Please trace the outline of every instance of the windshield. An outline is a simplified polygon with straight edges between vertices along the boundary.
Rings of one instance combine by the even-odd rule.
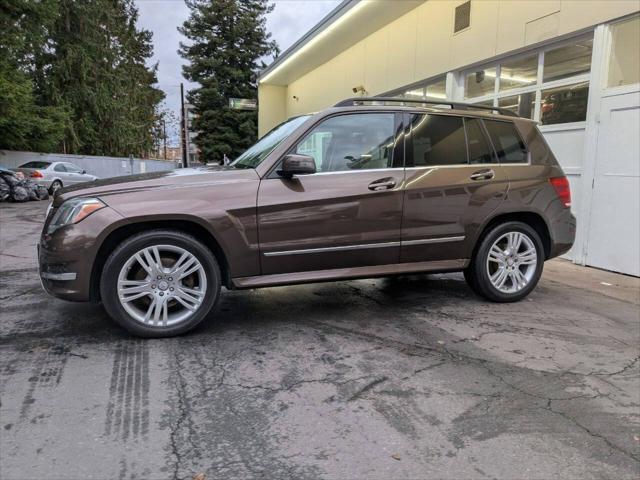
[[[231,165],[237,168],[256,168],[276,147],[298,127],[310,117],[309,114],[292,118],[274,128],[235,160]]]

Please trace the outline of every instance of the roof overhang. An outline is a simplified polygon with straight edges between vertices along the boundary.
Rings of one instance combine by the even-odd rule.
[[[259,82],[271,85],[285,86],[326,62],[351,46],[423,3],[425,0],[345,0],[269,65],[260,75]]]

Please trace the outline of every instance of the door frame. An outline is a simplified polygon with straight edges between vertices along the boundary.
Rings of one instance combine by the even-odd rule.
[[[594,31],[593,48],[586,123],[585,130],[584,152],[582,169],[580,202],[575,243],[578,247],[573,262],[581,265],[586,266],[588,254],[589,233],[591,229],[593,198],[593,193],[596,177],[601,118],[602,110],[602,99],[610,97],[640,92],[640,83],[618,87],[606,88],[605,84],[609,71],[609,64],[612,42],[612,33],[611,26],[620,22],[614,22],[609,24],[602,24],[595,27]],[[621,22],[629,18],[625,17]]]

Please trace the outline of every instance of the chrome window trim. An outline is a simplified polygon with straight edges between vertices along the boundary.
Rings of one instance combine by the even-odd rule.
[[[463,236],[455,236],[453,237],[443,237],[403,241],[398,241],[367,244],[360,244],[341,246],[291,250],[284,251],[264,252],[264,257],[270,257],[316,253],[322,253],[346,251],[361,249],[383,248],[409,246],[427,244],[441,243],[462,241],[467,237]]]
[[[377,172],[396,171],[403,170],[405,167],[385,167],[387,168],[373,169],[366,169],[344,170],[334,171],[318,172],[311,174],[297,176],[300,177],[305,177],[323,175],[348,174],[346,173],[368,173]]]
[[[529,162],[527,163],[489,163],[467,164],[445,165],[417,166],[419,167],[406,167],[405,170],[424,170],[438,168],[456,168],[473,167],[477,168],[488,167],[495,168],[503,166],[529,166],[532,164]]]

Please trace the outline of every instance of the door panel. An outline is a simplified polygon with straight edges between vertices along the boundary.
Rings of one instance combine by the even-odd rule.
[[[502,202],[508,189],[508,181],[503,169],[497,162],[493,149],[484,132],[484,128],[477,119],[468,119],[453,115],[419,114],[405,120],[411,131],[407,133],[406,152],[407,165],[404,198],[404,209],[401,233],[402,240],[401,261],[406,262],[459,259],[468,259],[471,247],[466,239],[475,238],[475,232],[485,220]]]
[[[638,135],[640,128],[640,91],[627,94],[604,97],[602,102],[592,200],[588,236],[586,264],[636,276],[640,276],[640,186],[640,141]]]
[[[295,177],[290,180],[269,177],[261,182],[258,197],[258,223],[261,254],[262,274],[269,274],[398,263],[403,194],[402,189],[404,169],[398,168],[376,170],[328,173]],[[395,182],[395,187],[384,190],[369,189],[369,185],[378,181],[388,182],[390,178]],[[312,249],[321,251],[303,252]]]
[[[482,223],[500,204],[504,199],[509,184],[502,168],[498,165],[483,167],[477,165],[407,169],[404,211],[402,226],[402,262],[456,259],[467,258],[469,248],[464,239],[473,237],[473,234]],[[471,180],[472,175],[479,173],[487,168],[493,170],[495,176],[491,179]]]

